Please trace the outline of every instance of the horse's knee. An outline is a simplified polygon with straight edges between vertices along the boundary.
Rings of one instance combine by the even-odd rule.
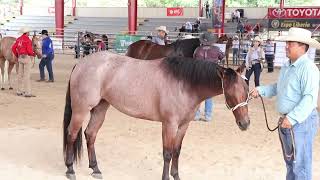
[[[164,149],[163,154],[164,161],[171,161],[173,155],[172,151],[168,149]]]
[[[181,146],[180,146],[176,148],[174,148],[173,155],[175,157],[179,157],[179,156],[181,152]]]

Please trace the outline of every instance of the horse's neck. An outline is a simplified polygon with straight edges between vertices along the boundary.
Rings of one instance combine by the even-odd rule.
[[[196,93],[198,97],[200,102],[204,101],[206,99],[219,95],[223,93],[221,79],[220,79],[215,82],[215,86],[214,87],[206,86],[199,86],[196,91]]]

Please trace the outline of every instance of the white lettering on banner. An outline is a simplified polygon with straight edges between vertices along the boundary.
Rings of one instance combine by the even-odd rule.
[[[128,46],[132,44],[133,42],[132,41],[120,40],[120,43],[122,47]]]
[[[298,9],[294,9],[293,12],[293,16],[298,16],[299,14],[299,10]]]
[[[316,18],[320,17],[320,8],[287,8],[281,9],[275,8],[271,8],[272,11],[269,11],[271,16],[271,17],[276,18]]]
[[[311,9],[307,9],[305,13],[307,17],[308,16],[311,16],[312,12],[312,10]]]

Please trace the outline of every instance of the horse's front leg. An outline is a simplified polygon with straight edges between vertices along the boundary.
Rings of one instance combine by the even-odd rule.
[[[169,175],[169,170],[170,164],[173,154],[173,149],[177,132],[178,126],[176,122],[163,122],[162,126],[162,130],[163,148],[163,156],[164,164],[163,169],[162,180],[170,180]]]
[[[8,70],[8,78],[9,86],[9,90],[13,90],[12,86],[12,82],[11,75],[12,69],[13,69],[15,64],[13,63],[9,63]]]
[[[179,127],[175,140],[173,151],[172,163],[171,168],[171,175],[174,179],[175,180],[180,180],[178,168],[179,158],[180,153],[183,139],[185,135],[187,129],[189,125],[189,122],[188,122],[184,124],[179,126]]]

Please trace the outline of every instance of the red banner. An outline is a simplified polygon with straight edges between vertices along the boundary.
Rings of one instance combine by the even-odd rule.
[[[268,11],[268,18],[271,19],[312,19],[319,18],[320,16],[320,8],[285,8],[281,9],[277,8],[269,8]]]
[[[167,8],[167,16],[183,16],[183,8],[177,7],[175,8]]]

